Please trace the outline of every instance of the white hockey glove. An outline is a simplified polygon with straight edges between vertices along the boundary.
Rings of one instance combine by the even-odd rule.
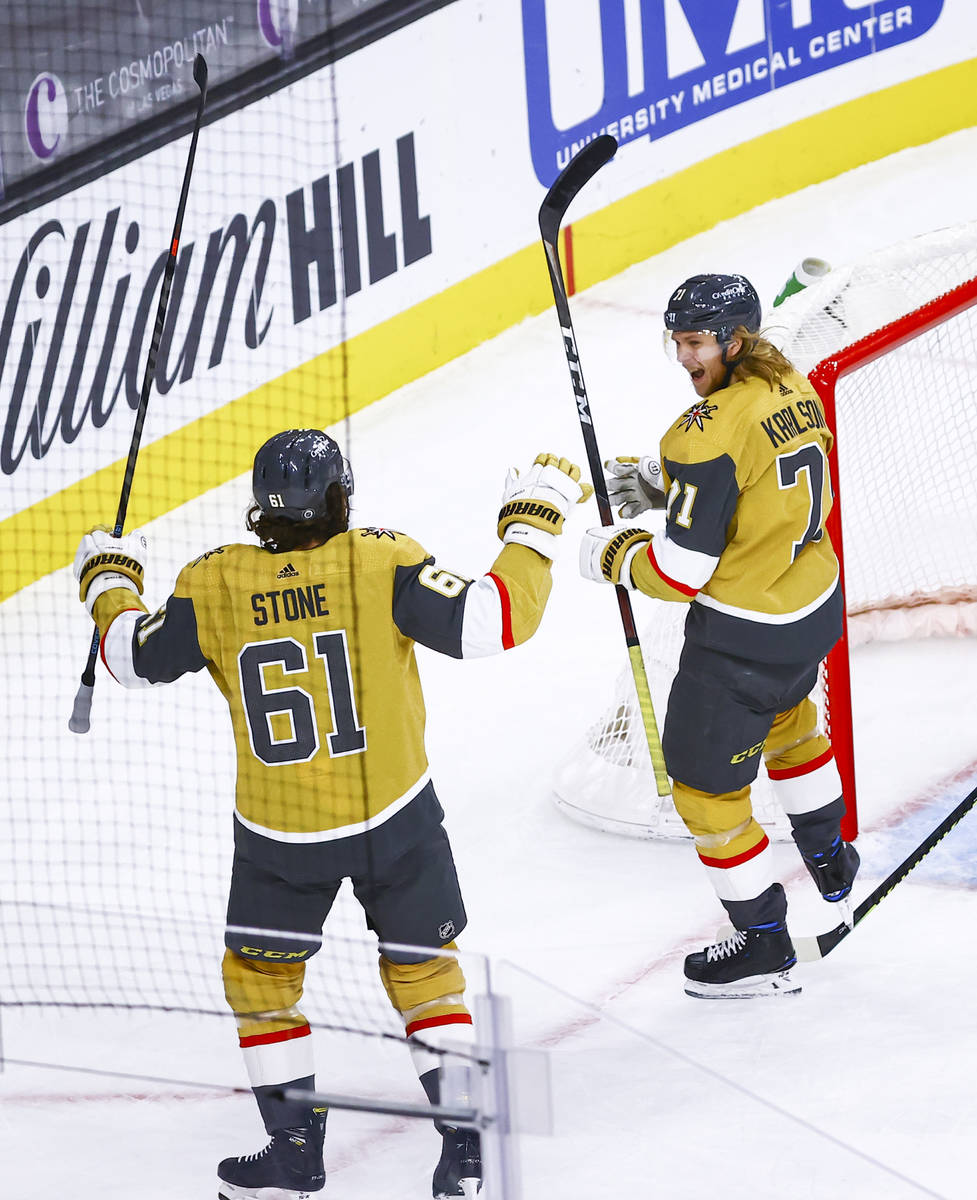
[[[567,459],[549,454],[539,454],[530,469],[523,475],[511,468],[506,478],[498,524],[498,534],[503,543],[526,545],[552,560],[565,518],[572,504],[585,502],[594,493],[591,485],[580,482],[580,468]]]
[[[610,526],[589,529],[581,540],[579,562],[580,573],[584,578],[599,582],[619,583],[631,590],[635,589],[631,577],[631,562],[636,555],[646,549],[653,536],[645,529]]]
[[[612,507],[620,505],[619,514],[622,518],[632,519],[641,513],[650,509],[664,509],[666,502],[665,494],[661,486],[662,474],[661,466],[658,460],[649,456],[640,457],[620,457],[604,461],[605,479],[609,501]]]
[[[79,586],[79,596],[91,616],[97,597],[113,588],[127,588],[139,594],[143,592],[144,562],[149,545],[142,532],[134,531],[117,539],[103,527],[97,527],[83,536],[74,560],[73,571]]]

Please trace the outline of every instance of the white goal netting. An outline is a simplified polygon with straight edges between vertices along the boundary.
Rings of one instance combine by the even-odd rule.
[[[839,483],[836,501],[842,527],[850,646],[877,640],[977,632],[977,407],[977,307],[970,307],[876,358],[870,357],[839,380],[835,392]],[[832,272],[766,315],[765,332],[804,373],[877,330],[902,319],[977,276],[977,221],[912,239]],[[669,798],[657,796],[628,665],[616,679],[609,702],[557,770],[553,786],[555,803],[570,817],[601,829],[637,837],[688,836]],[[685,607],[652,600],[654,611],[641,637],[656,715],[662,724],[683,638]],[[753,792],[755,813],[775,839],[789,837],[789,827],[771,792],[762,766]],[[831,695],[831,735],[836,747],[851,739],[851,709]],[[830,676],[826,674],[818,698],[823,713]]]

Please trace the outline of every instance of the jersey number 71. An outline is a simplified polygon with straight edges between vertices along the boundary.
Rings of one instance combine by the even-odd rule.
[[[781,491],[806,484],[808,496],[808,511],[806,528],[801,538],[792,543],[791,562],[795,560],[803,547],[810,542],[820,541],[823,536],[824,500],[825,483],[828,477],[826,456],[820,444],[815,442],[803,446],[792,452],[778,455],[776,460],[778,485]]]

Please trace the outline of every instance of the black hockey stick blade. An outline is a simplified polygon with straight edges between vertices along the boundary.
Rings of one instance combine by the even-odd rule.
[[[603,525],[613,524],[613,516],[608,501],[594,427],[572,324],[567,290],[562,270],[558,245],[559,230],[567,209],[577,194],[614,155],[618,146],[616,139],[608,135],[600,135],[585,145],[568,163],[549,189],[539,209],[538,219],[558,318],[563,333],[565,350],[597,503]]]
[[[193,77],[202,93],[206,90],[208,78],[208,69],[206,61],[203,55],[198,53],[195,57],[193,67]]]
[[[572,158],[549,189],[540,207],[539,214],[539,225],[543,240],[555,245],[564,216],[572,200],[587,183],[616,153],[619,145],[613,136],[604,134],[597,137],[587,144]]]
[[[855,909],[852,925],[843,922],[831,930],[817,936],[792,938],[799,961],[815,961],[824,957],[834,949],[919,863],[977,804],[977,788],[975,788],[947,816]]]

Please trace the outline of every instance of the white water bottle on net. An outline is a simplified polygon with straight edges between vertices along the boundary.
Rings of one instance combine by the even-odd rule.
[[[849,651],[867,641],[977,634],[977,221],[910,239],[827,275],[768,313],[763,332],[816,384],[837,441],[831,469],[836,502],[828,526],[841,562],[847,614],[846,634],[823,666],[816,701],[836,753],[852,828],[855,821],[854,741],[848,673]],[[605,831],[646,838],[688,836],[669,798],[657,796],[629,669],[622,667],[607,704],[555,772],[554,801],[568,816]],[[640,635],[656,712],[662,721],[682,644],[686,606],[649,600],[655,611]],[[754,811],[773,839],[787,840],[790,829],[761,767],[753,792]]]

